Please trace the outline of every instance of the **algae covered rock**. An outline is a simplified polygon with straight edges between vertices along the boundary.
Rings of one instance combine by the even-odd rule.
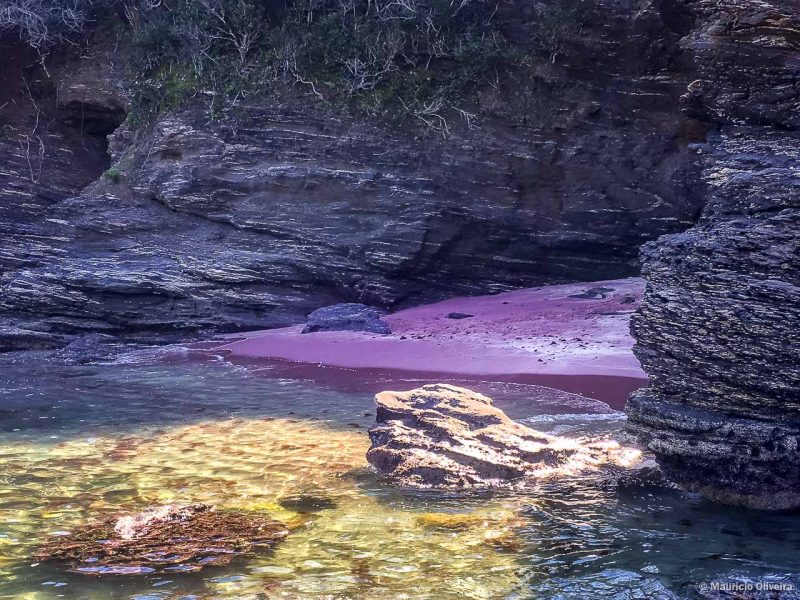
[[[37,551],[34,558],[39,561],[64,564],[70,571],[93,575],[108,574],[124,575],[163,572],[195,571],[204,567],[226,565],[235,557],[267,549],[288,535],[288,529],[282,524],[263,515],[244,511],[220,510],[205,504],[168,505],[151,508],[137,514],[112,518],[80,527],[68,535],[48,542]]]

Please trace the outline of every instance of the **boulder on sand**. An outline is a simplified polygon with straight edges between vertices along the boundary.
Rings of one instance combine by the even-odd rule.
[[[361,331],[386,335],[392,333],[389,325],[381,319],[382,313],[377,309],[360,303],[340,303],[318,309],[309,314],[307,322],[301,333],[306,334],[321,331]]]
[[[167,505],[152,508],[137,514],[110,519],[78,528],[69,535],[52,540],[39,549],[34,556],[37,561],[64,564],[70,571],[93,575],[119,574],[124,575],[169,572],[195,571],[207,566],[227,565],[234,557],[269,548],[288,534],[288,530],[284,525],[265,516],[245,511],[217,511],[213,506],[202,504],[186,505]]]
[[[376,395],[376,423],[369,432],[372,443],[366,458],[373,467],[402,485],[413,487],[462,488],[492,487],[524,484],[534,479],[563,474],[576,473],[612,466],[630,467],[640,461],[640,452],[624,448],[614,441],[601,441],[590,443],[541,433],[515,422],[493,405],[490,398],[467,389],[445,384],[432,384],[406,392],[382,392]]]

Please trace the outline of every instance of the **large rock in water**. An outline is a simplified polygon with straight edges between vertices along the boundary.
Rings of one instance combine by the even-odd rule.
[[[536,431],[513,421],[501,410],[493,406],[491,399],[470,390],[446,384],[431,384],[406,392],[382,392],[376,395],[376,424],[368,431],[373,444],[367,453],[367,461],[379,471],[405,487],[467,488],[523,485],[532,479],[597,469],[606,466],[630,466],[638,462],[639,452],[624,449],[614,442],[582,443],[578,440],[556,437]]]
[[[167,505],[152,508],[137,514],[114,518],[80,527],[67,536],[54,539],[38,550],[35,557],[38,561],[62,564],[72,571],[87,574],[125,575],[170,572],[195,571],[207,566],[226,565],[235,557],[269,548],[286,536],[289,531],[282,524],[267,517],[243,511],[217,511],[212,506],[201,504],[186,505]]]
[[[628,402],[629,428],[654,454],[667,475],[684,487],[721,502],[763,509],[784,509],[800,506],[800,130],[800,47],[797,36],[800,18],[795,0],[753,2],[705,0],[694,4],[697,28],[683,41],[701,67],[703,77],[691,85],[685,99],[688,112],[713,123],[720,131],[703,150],[709,158],[705,176],[712,193],[699,223],[687,232],[663,237],[642,250],[646,294],[632,322],[636,354],[650,377],[650,386],[637,392]]]

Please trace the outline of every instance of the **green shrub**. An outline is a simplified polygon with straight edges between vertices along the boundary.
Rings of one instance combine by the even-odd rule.
[[[134,104],[142,115],[150,115],[178,104],[202,90],[210,100],[210,115],[217,119],[229,114],[249,95],[260,91],[278,79],[306,86],[326,101],[353,104],[375,112],[396,115],[411,114],[426,122],[440,122],[437,112],[457,101],[462,91],[511,66],[516,58],[492,23],[496,0],[464,0],[459,4],[444,0],[288,0],[285,4],[263,0],[176,0],[169,9],[143,2],[126,8],[126,16],[134,37],[131,58]]]
[[[103,172],[103,177],[112,183],[117,184],[121,179],[121,173],[117,168],[112,167]]]
[[[209,117],[219,120],[236,114],[246,97],[263,91],[278,80],[307,87],[327,102],[343,104],[394,117],[411,116],[436,128],[442,125],[442,111],[455,110],[466,90],[476,88],[519,64],[519,53],[513,50],[492,22],[499,0],[169,0],[10,0],[12,6],[35,5],[42,22],[59,21],[67,31],[77,30],[103,11],[118,26],[128,67],[128,83],[133,109],[130,123],[146,123],[156,115],[195,98],[207,99]],[[14,21],[8,9],[0,9],[0,27],[20,27],[34,44],[45,38],[37,21],[21,23],[18,10]]]
[[[147,122],[155,116],[170,109],[178,107],[182,105],[196,94],[198,90],[198,79],[197,74],[185,65],[170,63],[157,67],[150,73],[142,75],[134,73],[129,82],[129,86],[133,99],[130,118],[132,123],[142,123]]]

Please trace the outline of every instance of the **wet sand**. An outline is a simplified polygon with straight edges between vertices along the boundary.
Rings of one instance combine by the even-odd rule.
[[[529,288],[496,295],[457,298],[404,310],[384,317],[392,330],[391,336],[357,332],[319,332],[301,335],[302,326],[251,332],[222,338],[214,350],[222,352],[231,360],[285,362],[287,370],[292,370],[291,363],[329,367],[327,371],[317,371],[312,378],[345,378],[349,370],[372,371],[371,377],[385,380],[406,373],[471,380],[482,379],[544,385],[601,400],[616,408],[620,408],[629,393],[646,382],[646,376],[632,352],[633,341],[628,329],[630,316],[642,297],[644,282],[638,278]],[[612,290],[589,297],[577,297],[593,287]],[[471,316],[458,319],[448,318],[454,313]]]

